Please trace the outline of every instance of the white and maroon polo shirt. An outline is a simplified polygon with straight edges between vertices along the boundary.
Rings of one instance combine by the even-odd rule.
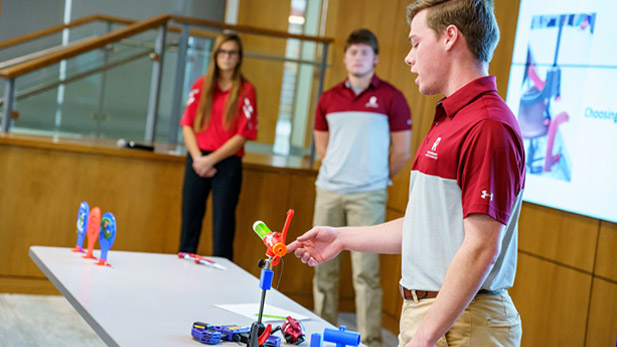
[[[320,188],[330,191],[345,194],[371,191],[385,189],[389,182],[389,160],[390,132],[411,130],[411,121],[410,110],[403,94],[393,86],[374,75],[369,87],[357,95],[352,89],[348,80],[344,81],[321,95],[316,111],[315,130],[329,132],[329,139],[325,156],[322,162],[316,184]]]
[[[214,89],[209,124],[204,130],[196,133],[197,142],[200,149],[208,151],[215,151],[236,134],[250,140],[256,139],[257,135],[257,117],[256,94],[253,86],[248,81],[244,80],[240,88],[236,113],[234,117],[234,120],[229,129],[224,129],[223,122],[226,103],[231,90],[223,91],[216,84]],[[199,103],[204,83],[205,75],[195,81],[190,91],[184,114],[180,121],[179,125],[192,127],[199,109]],[[244,155],[244,146],[235,155],[240,157]]]
[[[487,214],[507,227],[498,259],[481,288],[491,290],[510,288],[513,284],[516,266],[517,246],[517,225],[525,179],[524,148],[519,127],[514,115],[497,93],[494,76],[489,76],[472,81],[449,97],[443,99],[437,104],[434,124],[416,152],[411,174],[409,200],[403,226],[402,263],[402,274],[401,285],[409,289],[436,291],[440,289],[451,261],[464,239],[463,219],[473,213]]]

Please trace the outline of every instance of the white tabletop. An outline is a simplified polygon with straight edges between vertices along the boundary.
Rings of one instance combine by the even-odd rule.
[[[51,281],[102,339],[109,346],[199,346],[199,342],[194,341],[191,336],[192,322],[199,321],[215,325],[236,324],[243,327],[249,327],[253,320],[213,306],[217,304],[234,304],[259,303],[261,296],[258,279],[228,260],[221,258],[211,257],[218,263],[225,266],[228,270],[220,270],[180,259],[175,254],[163,254],[132,252],[110,251],[108,257],[111,267],[95,266],[94,261],[82,259],[80,254],[74,253],[67,248],[32,246],[29,255]],[[304,321],[306,340],[301,346],[308,346],[313,332],[323,333],[324,328],[336,328],[273,288],[267,292],[266,303],[312,318]],[[278,271],[273,281],[273,287],[278,279]]]

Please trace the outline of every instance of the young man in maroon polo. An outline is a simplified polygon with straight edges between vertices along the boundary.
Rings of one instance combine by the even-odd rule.
[[[410,110],[402,93],[393,86],[377,77],[374,70],[378,60],[378,42],[373,33],[366,29],[359,29],[352,32],[346,40],[344,62],[347,72],[347,79],[322,94],[316,109],[315,132],[315,145],[318,156],[322,162],[316,182],[316,195],[313,225],[348,226],[360,226],[384,223],[387,197],[387,186],[391,179],[404,165],[410,157],[411,125]],[[380,269],[378,253],[351,252],[352,274],[356,308],[357,326],[362,336],[362,342],[370,347],[382,345],[381,326],[382,296],[379,273]],[[316,266],[313,284],[314,308],[316,313],[336,326],[338,321],[339,273],[342,255]]]
[[[496,92],[495,78],[488,75],[488,65],[499,37],[492,0],[418,0],[407,7],[411,49],[405,60],[410,67],[420,91],[425,95],[441,94],[445,96],[437,105],[432,127],[416,153],[411,174],[409,200],[404,218],[375,226],[338,228],[324,227],[313,228],[288,246],[302,261],[312,266],[331,258],[343,250],[402,254],[402,274],[400,286],[404,301],[401,315],[399,346],[519,346],[522,332],[520,318],[507,292],[513,284],[516,266],[517,244],[517,223],[521,205],[525,173],[523,144],[516,118]]]

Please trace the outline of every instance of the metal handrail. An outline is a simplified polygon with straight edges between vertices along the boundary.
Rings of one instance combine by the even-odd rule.
[[[37,85],[20,91],[15,94],[15,99],[18,100],[43,92],[54,88],[58,86],[73,82],[87,77],[93,74],[105,71],[113,68],[150,55],[152,51],[147,51],[138,53],[126,58],[95,68],[89,70],[67,78],[50,83]],[[4,98],[0,98],[0,104],[4,104]]]
[[[170,15],[170,19],[176,22],[184,24],[194,25],[225,30],[231,30],[236,32],[245,33],[268,36],[285,39],[297,39],[305,41],[310,41],[322,43],[332,43],[334,39],[325,37],[307,36],[308,35],[291,34],[287,32],[242,25],[233,25],[207,20],[176,15]]]
[[[87,41],[96,39],[96,36],[91,36],[69,42],[67,45],[61,45],[55,46],[38,51],[27,54],[19,57],[7,60],[0,62],[0,70],[8,67],[20,64],[24,62],[32,60],[49,54],[57,51],[66,47],[78,44]]]
[[[70,23],[62,24],[41,30],[27,34],[7,40],[0,42],[0,49],[4,49],[4,48],[19,44],[53,34],[62,30],[90,23],[96,21],[103,21],[112,22],[120,24],[131,24],[136,21],[117,17],[96,14],[71,21]]]
[[[290,38],[323,43],[331,43],[334,39],[302,35],[290,34],[286,32],[246,26],[225,24],[217,22],[181,16],[162,14],[143,21],[132,23],[121,29],[102,35],[96,40],[70,46],[47,55],[0,70],[0,78],[11,79],[40,68],[45,67],[88,51],[99,48],[119,40],[166,24],[171,20],[179,23],[219,29],[224,29],[247,33],[285,38]],[[118,18],[95,15],[55,27],[53,32],[95,20],[107,20],[122,21]],[[18,41],[22,42],[30,38],[24,38],[28,36],[42,36],[41,32],[38,32],[0,43],[0,49]],[[52,30],[45,30],[45,34],[49,34]],[[124,24],[130,20],[124,20]],[[181,30],[175,27],[175,31]]]
[[[102,35],[98,39],[67,47],[58,51],[52,53],[44,57],[40,57],[8,68],[0,70],[0,77],[7,79],[12,79],[27,73],[56,63],[61,61],[101,47],[127,37],[135,35],[151,29],[156,28],[166,23],[169,19],[170,15],[159,15],[146,20],[129,25],[124,28]]]
[[[321,62],[286,58],[277,60],[317,65],[320,70],[319,94],[322,89],[328,49],[328,45],[334,39],[294,34],[279,31],[240,25],[231,25],[205,20],[181,16],[163,14],[138,22],[134,22],[130,20],[120,20],[126,27],[104,34],[95,39],[72,44],[47,55],[35,58],[0,70],[0,77],[5,79],[5,95],[3,101],[3,113],[0,126],[0,131],[8,133],[15,95],[15,79],[20,76],[82,54],[105,46],[158,27],[159,31],[154,50],[151,54],[153,66],[147,117],[145,138],[146,142],[152,142],[156,132],[164,52],[166,48],[166,37],[168,31],[181,32],[178,44],[179,54],[177,62],[175,87],[180,90],[182,80],[189,34],[194,33],[195,36],[204,36],[203,32],[189,29],[189,25],[206,27],[218,30],[231,30],[241,33],[270,36],[283,39],[296,39],[306,41],[312,41],[323,45]],[[94,20],[106,20],[110,28],[112,20],[118,22],[118,18],[95,15],[78,20],[0,43],[0,49],[15,44],[30,40]],[[81,78],[101,70],[94,69],[85,73],[41,87],[46,89]],[[180,93],[175,91],[173,99],[172,124],[177,123],[180,101]],[[181,28],[168,26],[171,21],[181,24]],[[271,56],[259,56],[263,58],[278,59]],[[170,132],[177,133],[172,126]],[[36,93],[33,89],[27,93]],[[176,141],[171,136],[169,141]],[[20,93],[19,97],[23,97],[24,93]],[[121,64],[116,61],[115,66]]]

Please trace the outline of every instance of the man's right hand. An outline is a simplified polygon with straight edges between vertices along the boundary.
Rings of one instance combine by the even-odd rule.
[[[287,246],[288,252],[294,251],[295,256],[301,259],[303,263],[313,266],[333,258],[341,252],[344,248],[339,238],[339,232],[336,228],[321,226],[313,228],[298,238]]]

